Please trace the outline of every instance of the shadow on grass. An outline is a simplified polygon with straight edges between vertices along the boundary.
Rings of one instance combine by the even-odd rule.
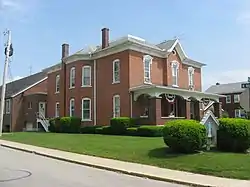
[[[158,148],[150,150],[148,154],[149,157],[160,158],[173,158],[185,156],[189,155],[200,154],[200,152],[191,153],[187,154],[183,153],[179,153],[173,152],[170,148],[166,147],[160,147],[162,148]]]

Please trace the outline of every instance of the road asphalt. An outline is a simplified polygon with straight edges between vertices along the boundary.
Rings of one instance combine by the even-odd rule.
[[[9,149],[0,147],[0,186],[3,187],[29,187],[27,186],[38,187],[50,186],[57,187],[125,187],[136,187],[140,186],[147,187],[185,187],[182,185],[174,184],[146,179],[113,172],[84,166],[48,158],[29,153]]]

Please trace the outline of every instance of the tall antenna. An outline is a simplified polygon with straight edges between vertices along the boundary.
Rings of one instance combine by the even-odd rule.
[[[186,34],[182,33],[178,35],[176,35],[173,37],[174,39],[183,40],[184,39],[184,35]]]
[[[5,52],[4,50],[5,55],[5,59],[3,75],[2,90],[1,96],[0,115],[0,137],[2,136],[3,124],[3,117],[5,104],[5,100],[6,84],[6,78],[8,74],[8,69],[10,57],[13,55],[13,50],[11,40],[11,32],[10,30],[6,30],[4,33],[4,36],[8,35],[7,36],[7,42],[5,44]]]

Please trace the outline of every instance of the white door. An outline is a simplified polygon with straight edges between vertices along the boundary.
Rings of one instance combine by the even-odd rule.
[[[26,130],[29,131],[33,130],[33,123],[26,123]]]
[[[39,115],[41,118],[45,117],[46,111],[46,103],[44,102],[39,102]]]

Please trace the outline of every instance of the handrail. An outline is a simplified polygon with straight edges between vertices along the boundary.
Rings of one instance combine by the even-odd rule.
[[[37,115],[36,113],[38,119],[40,119],[43,127],[45,128],[45,131],[48,131],[49,124],[47,120],[43,114],[39,112],[37,112]]]

